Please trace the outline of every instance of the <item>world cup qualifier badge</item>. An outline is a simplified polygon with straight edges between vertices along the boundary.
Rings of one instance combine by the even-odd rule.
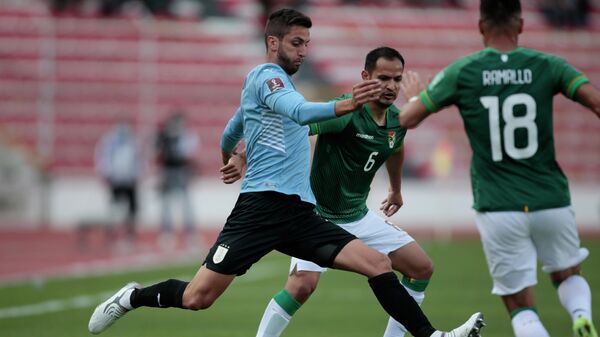
[[[278,90],[284,88],[284,84],[281,78],[277,77],[275,77],[268,80],[267,79],[267,84],[269,88],[270,91],[273,92]]]
[[[396,137],[396,132],[392,131],[391,130],[388,134],[388,142],[390,150],[394,146]]]

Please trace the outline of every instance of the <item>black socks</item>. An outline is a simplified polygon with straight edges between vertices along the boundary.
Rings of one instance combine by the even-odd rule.
[[[141,306],[166,308],[171,307],[184,308],[182,305],[182,299],[184,291],[188,283],[183,281],[172,279],[144,288],[134,290],[130,298],[132,307],[137,308]]]
[[[388,272],[369,279],[369,283],[376,297],[381,305],[389,315],[399,322],[415,337],[429,337],[436,331],[432,326],[427,318],[417,303],[408,293],[399,281],[395,273]]]

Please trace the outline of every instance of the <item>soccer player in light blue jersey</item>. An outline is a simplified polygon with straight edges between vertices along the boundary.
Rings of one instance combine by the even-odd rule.
[[[479,329],[483,323],[481,313],[474,314],[461,326],[448,333],[437,331],[429,322],[414,299],[409,295],[393,272],[387,256],[367,246],[342,228],[319,217],[314,211],[314,198],[309,181],[310,148],[307,124],[334,118],[354,111],[365,103],[379,98],[382,84],[376,80],[364,81],[354,86],[351,98],[324,103],[307,102],[295,89],[290,77],[298,70],[306,55],[312,23],[310,18],[295,10],[283,9],[271,14],[265,30],[267,63],[257,66],[247,75],[241,94],[240,108],[236,114],[242,121],[237,128],[227,128],[222,140],[223,160],[225,164],[231,160],[237,142],[243,137],[246,142],[248,168],[239,198],[216,241],[198,272],[190,282],[172,279],[144,288],[135,283],[128,284],[96,308],[87,327],[93,333],[100,333],[129,311],[142,306],[163,308],[172,307],[194,310],[206,309],[210,307],[238,275],[242,275],[256,262],[273,250],[314,262],[323,267],[331,267],[355,272],[366,276],[375,295],[384,309],[416,337],[479,337]],[[283,300],[290,300],[284,293]]]

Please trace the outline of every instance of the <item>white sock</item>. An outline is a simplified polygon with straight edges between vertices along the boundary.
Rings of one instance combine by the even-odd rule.
[[[129,289],[123,293],[123,295],[119,300],[119,304],[128,310],[132,310],[133,308],[131,304],[130,299],[132,293],[134,289],[132,288],[133,289]]]
[[[285,329],[292,317],[272,298],[264,312],[264,313],[260,323],[256,337],[279,337]]]
[[[511,321],[515,337],[549,337],[549,334],[541,322],[536,312],[532,310],[523,310],[514,316]]]
[[[579,275],[571,275],[559,285],[557,290],[560,302],[569,313],[574,321],[578,316],[582,316],[588,319],[592,320],[591,297],[591,293],[589,285],[583,277]]]
[[[404,337],[407,331],[405,327],[400,323],[391,317],[389,317],[388,323],[385,331],[383,337]],[[415,300],[420,306],[424,300],[425,296],[424,292],[420,292],[404,287],[407,291]]]

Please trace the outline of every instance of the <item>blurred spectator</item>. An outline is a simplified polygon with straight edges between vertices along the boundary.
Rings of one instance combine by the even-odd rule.
[[[125,5],[134,6],[138,5],[138,6],[143,8],[150,14],[154,16],[170,16],[171,14],[170,8],[172,0],[102,0],[100,11],[101,15],[106,16],[114,16],[122,14],[123,8]]]
[[[588,14],[590,10],[589,0],[546,0],[544,1],[540,1],[538,6],[540,10],[544,15],[549,24],[556,27],[574,28],[587,26],[588,20]]]
[[[76,10],[80,7],[83,1],[84,0],[52,0],[51,4],[51,8],[53,12],[58,13],[68,12]]]
[[[137,188],[142,172],[142,159],[140,146],[127,121],[123,120],[115,124],[100,140],[96,147],[95,160],[96,169],[109,188],[111,196],[111,221],[107,229],[112,236],[115,225],[123,223],[130,242],[135,239],[138,208]]]
[[[180,199],[183,212],[183,223],[186,234],[190,239],[195,229],[193,207],[191,203],[188,186],[193,176],[195,169],[195,156],[199,147],[199,139],[196,133],[187,128],[185,116],[180,112],[176,112],[169,118],[164,126],[159,132],[156,141],[156,145],[158,164],[161,170],[161,181],[160,188],[162,200],[161,211],[161,244],[170,246],[174,244],[172,210],[172,203],[176,197]]]
[[[96,15],[98,11],[100,4],[100,0],[51,0],[50,3],[52,13],[56,15]]]
[[[300,9],[308,4],[308,0],[259,0],[259,3],[262,9],[262,13],[259,19],[259,25],[263,25],[266,23],[267,19],[272,12],[279,9],[284,7],[289,8]]]
[[[462,8],[463,6],[462,1],[460,0],[405,0],[405,1],[408,5],[421,7],[422,6],[437,6],[457,8]]]

